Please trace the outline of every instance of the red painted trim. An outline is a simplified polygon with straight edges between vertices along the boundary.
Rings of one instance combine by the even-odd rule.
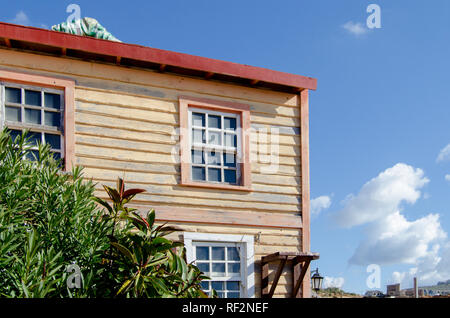
[[[254,82],[260,81],[293,87],[301,89],[310,89],[315,90],[317,86],[317,80],[313,78],[246,65],[202,57],[181,53],[146,47],[133,44],[122,43],[79,36],[59,32],[30,27],[17,25],[0,22],[0,37],[6,38],[12,40],[24,41],[39,44],[100,54],[123,58],[126,58],[195,70],[249,79]]]

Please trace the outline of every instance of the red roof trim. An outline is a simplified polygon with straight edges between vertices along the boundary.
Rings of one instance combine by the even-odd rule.
[[[225,75],[270,83],[303,89],[308,89],[315,90],[317,86],[317,80],[313,78],[246,65],[186,54],[136,45],[73,35],[64,33],[31,27],[23,26],[0,22],[0,36],[6,39],[22,41],[75,50],[143,61],[201,71]]]

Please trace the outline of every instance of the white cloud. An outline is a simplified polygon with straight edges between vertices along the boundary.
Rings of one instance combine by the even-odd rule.
[[[328,196],[320,196],[310,201],[311,213],[312,215],[316,215],[320,214],[321,211],[329,208],[331,204],[331,198]]]
[[[436,160],[438,162],[440,162],[450,160],[450,144],[449,144],[441,150]]]
[[[416,169],[405,164],[400,163],[386,170],[365,184],[357,195],[351,195],[346,198],[344,209],[338,212],[334,218],[339,225],[347,228],[372,222],[392,214],[396,212],[400,209],[400,205],[404,202],[413,204],[418,200],[421,194],[419,189],[429,182],[421,169]]]
[[[345,281],[343,277],[331,277],[325,276],[323,282],[323,288],[337,288],[342,289],[343,286]]]
[[[362,23],[358,22],[356,23],[352,21],[350,21],[341,26],[350,33],[354,35],[359,36],[365,34],[369,31]]]
[[[447,233],[442,229],[438,214],[429,214],[415,220],[408,220],[403,212],[403,203],[414,204],[421,196],[421,190],[429,181],[424,175],[422,170],[400,163],[386,170],[362,186],[360,192],[356,195],[350,195],[344,203],[344,208],[334,216],[337,223],[343,227],[349,228],[360,225],[366,225],[363,229],[365,236],[348,262],[352,264],[362,265],[375,264],[383,265],[394,264],[408,264],[414,266],[407,272],[394,272],[392,278],[394,282],[406,281],[415,275],[424,281],[431,282],[439,278],[443,279],[450,275],[450,245],[446,243]],[[441,248],[441,244],[449,247]]]
[[[445,176],[445,180],[450,182],[450,174],[448,174]]]
[[[10,23],[22,25],[30,25],[30,20],[26,14],[21,10],[16,14],[15,18],[9,21]]]

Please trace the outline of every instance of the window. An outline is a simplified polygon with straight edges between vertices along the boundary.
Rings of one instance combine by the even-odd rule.
[[[240,135],[237,133],[240,128],[240,116],[230,113],[223,113],[195,108],[189,108],[189,123],[191,157],[191,175],[193,181],[201,181],[232,184],[238,184],[240,176],[240,170],[237,161],[241,156],[241,148]]]
[[[244,235],[223,235],[196,233],[185,233],[184,238],[187,254],[187,258],[188,262],[195,262],[199,269],[212,279],[202,281],[202,289],[209,295],[214,288],[220,298],[241,298],[253,297],[254,293],[253,251],[253,237]]]
[[[9,83],[0,83],[1,97],[3,125],[8,127],[11,131],[12,139],[21,134],[24,129],[30,129],[29,138],[36,145],[33,149],[32,153],[37,157],[38,156],[37,145],[38,142],[50,145],[56,159],[61,159],[64,155],[63,121],[62,123],[64,104],[64,92],[61,90]]]
[[[30,131],[29,136],[31,141],[49,144],[56,159],[63,158],[64,170],[71,171],[74,159],[74,81],[72,80],[11,71],[0,69],[0,126],[10,128],[13,139],[26,129]],[[37,148],[35,146],[30,159],[37,155]]]
[[[181,129],[180,133],[181,147],[181,160],[182,184],[196,186],[250,190],[250,168],[248,151],[249,111],[249,106],[230,102],[221,102],[204,99],[180,98],[180,119]]]

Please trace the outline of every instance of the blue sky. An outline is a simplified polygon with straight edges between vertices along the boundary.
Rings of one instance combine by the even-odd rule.
[[[450,178],[450,150],[443,152],[438,162],[438,155],[450,142],[450,94],[448,74],[450,67],[450,2],[446,0],[422,1],[252,1],[202,1],[131,1],[126,5],[121,1],[96,2],[92,1],[11,1],[0,11],[0,20],[46,28],[66,20],[66,6],[71,3],[80,4],[82,16],[94,17],[121,41],[269,68],[318,78],[318,90],[310,96],[310,134],[311,196],[317,209],[312,221],[312,250],[321,253],[321,259],[314,263],[330,284],[341,285],[345,290],[362,293],[368,289],[366,266],[373,263],[381,267],[381,290],[388,282],[401,281],[403,287],[410,287],[415,274],[423,284],[450,278],[450,248],[447,234],[450,230],[449,204]],[[382,28],[369,30],[366,26],[367,7],[371,2],[380,5]],[[354,222],[352,227],[341,227],[344,221]],[[379,247],[390,246],[387,254]]]

